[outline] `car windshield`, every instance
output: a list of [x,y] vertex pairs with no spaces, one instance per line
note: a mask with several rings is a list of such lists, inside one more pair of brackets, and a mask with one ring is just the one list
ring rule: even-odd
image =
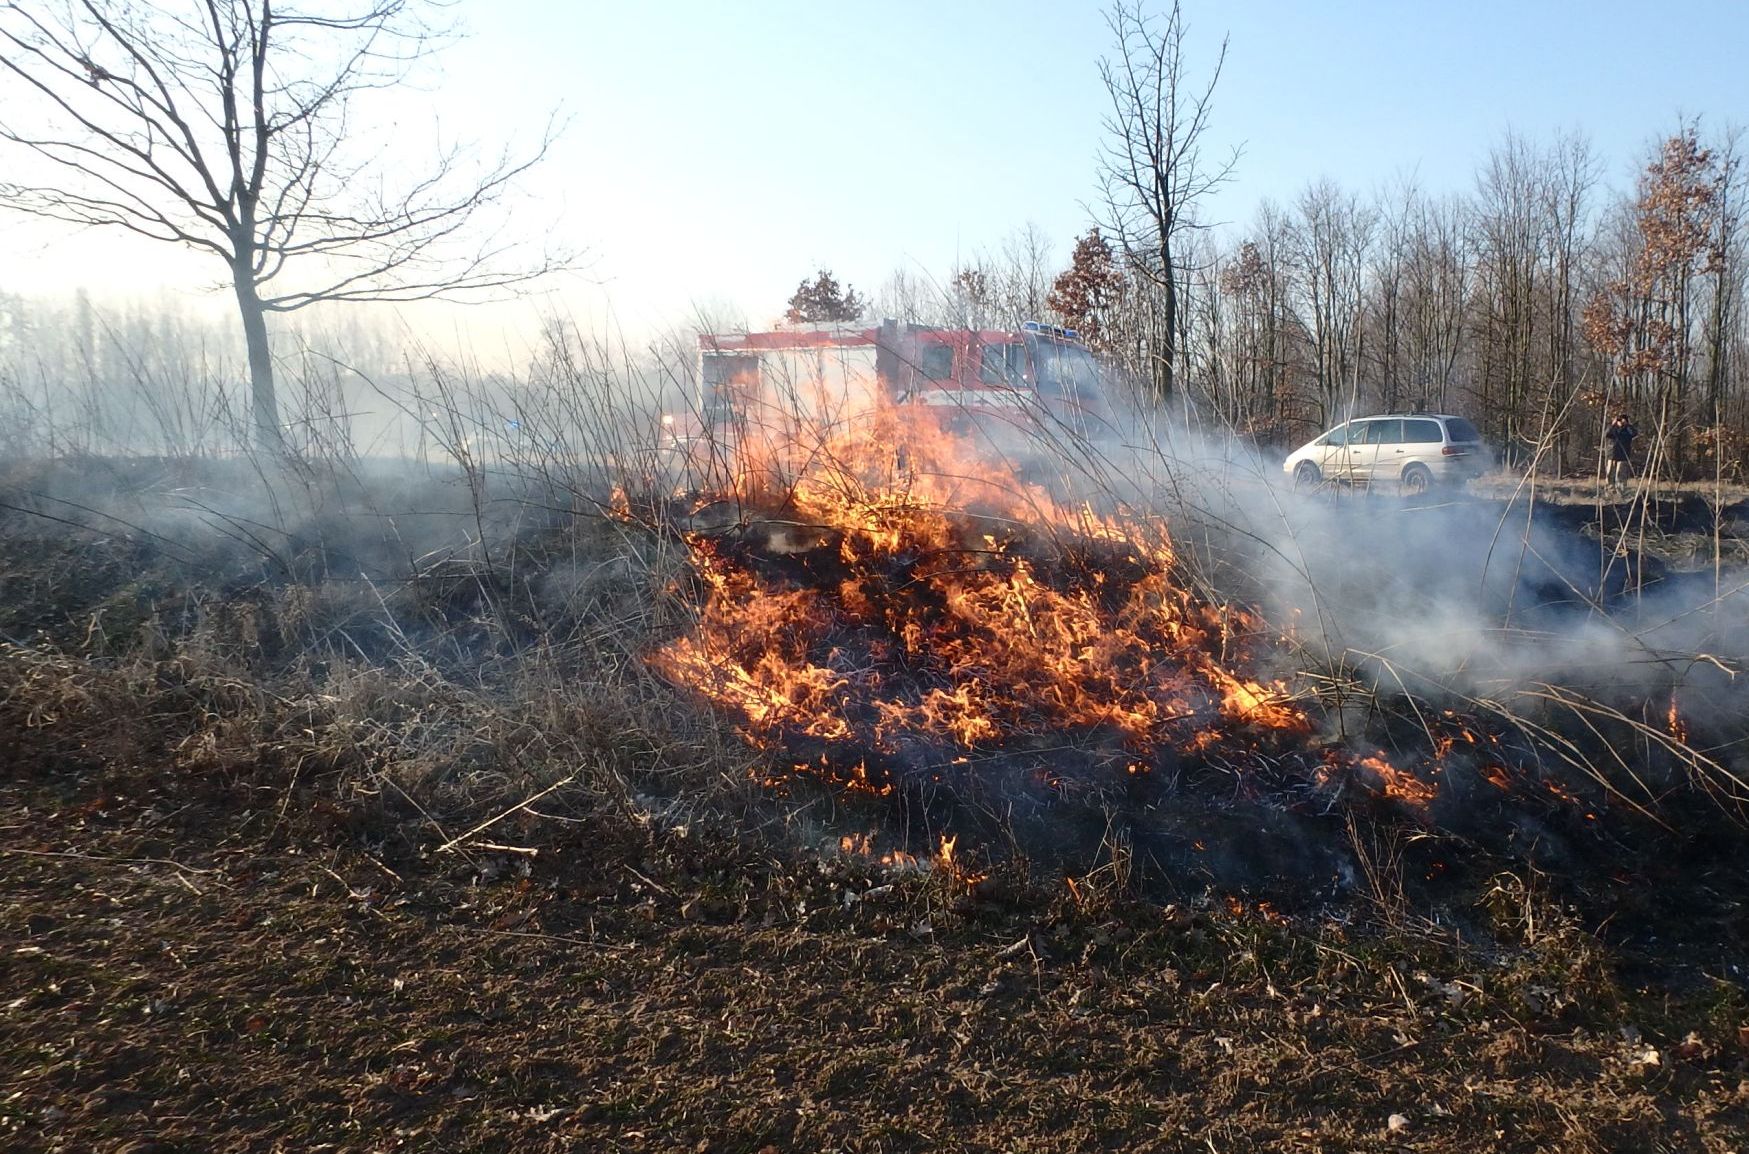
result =
[[1446,424],[1450,440],[1455,442],[1481,441],[1481,435],[1474,425],[1466,419],[1459,417],[1448,418]]

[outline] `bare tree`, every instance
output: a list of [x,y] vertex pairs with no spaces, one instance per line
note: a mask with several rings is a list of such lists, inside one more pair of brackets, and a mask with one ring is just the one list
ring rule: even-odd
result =
[[1551,192],[1556,183],[1557,155],[1553,150],[1510,132],[1490,153],[1477,178],[1477,204],[1472,218],[1475,265],[1474,320],[1478,413],[1485,428],[1502,436],[1509,459],[1521,457],[1538,438],[1528,422],[1537,409],[1546,367],[1539,362],[1548,316],[1537,304],[1546,297],[1554,209],[1560,194]]
[[1195,204],[1230,176],[1239,153],[1216,165],[1203,157],[1204,139],[1209,127],[1213,93],[1225,60],[1227,43],[1224,38],[1207,84],[1194,90],[1185,74],[1185,24],[1177,0],[1163,20],[1149,16],[1142,0],[1118,0],[1106,17],[1115,42],[1115,58],[1100,61],[1100,74],[1111,105],[1103,125],[1107,136],[1099,165],[1104,186],[1102,224],[1124,255],[1125,263],[1157,292],[1160,310],[1151,361],[1151,384],[1161,400],[1173,391],[1181,323],[1180,288],[1180,242],[1185,232],[1195,227]]
[[1745,285],[1741,203],[1744,181],[1742,128],[1727,128],[1717,149],[1717,241],[1712,262],[1712,297],[1704,338],[1707,363],[1705,417],[1712,425],[1710,436],[1718,462],[1725,458],[1726,383],[1729,371],[1734,334],[1742,307]]
[[1325,422],[1337,411],[1344,388],[1348,389],[1348,409],[1359,401],[1359,367],[1364,354],[1364,310],[1367,263],[1372,244],[1374,214],[1356,193],[1343,190],[1326,178],[1307,186],[1297,201],[1298,219],[1295,233],[1301,327],[1309,336],[1320,417]]
[[[1377,225],[1377,238],[1370,270],[1369,303],[1373,333],[1371,342],[1381,407],[1387,411],[1398,411],[1410,389],[1404,371],[1408,266],[1416,216],[1420,210],[1422,194],[1413,176],[1404,176],[1392,188],[1377,192],[1374,214]],[[1419,403],[1427,398],[1417,395],[1412,398]]]
[[1416,393],[1441,411],[1450,411],[1452,389],[1465,344],[1465,312],[1473,278],[1467,238],[1471,211],[1467,201],[1450,195],[1423,202],[1415,220],[1406,270],[1407,360]]
[[267,317],[321,302],[477,299],[499,293],[564,265],[562,255],[528,256],[491,229],[481,238],[472,228],[547,151],[552,128],[527,155],[475,162],[463,147],[446,148],[421,172],[406,174],[382,160],[381,142],[355,116],[357,97],[403,83],[412,67],[447,41],[447,31],[428,22],[428,0],[171,0],[155,5],[116,0],[0,0],[0,138],[15,158],[0,185],[0,206],[76,225],[117,227],[155,241],[190,247],[224,262],[239,311],[249,360],[253,419],[258,444],[283,446]]
[[1587,138],[1574,132],[1558,137],[1552,149],[1552,173],[1547,189],[1551,236],[1547,254],[1549,291],[1549,368],[1551,380],[1558,382],[1560,397],[1568,397],[1577,384],[1576,324],[1576,294],[1585,241],[1591,218],[1591,194],[1599,179],[1599,163]]
[[923,323],[932,316],[933,290],[927,278],[910,269],[898,267],[874,294],[874,301],[871,311],[879,317],[894,319],[904,324]]
[[1043,319],[1047,308],[1046,300],[1054,280],[1050,239],[1038,225],[1030,221],[1010,234],[1003,242],[1001,259],[998,266],[999,295],[1005,322],[1017,326],[1021,321]]

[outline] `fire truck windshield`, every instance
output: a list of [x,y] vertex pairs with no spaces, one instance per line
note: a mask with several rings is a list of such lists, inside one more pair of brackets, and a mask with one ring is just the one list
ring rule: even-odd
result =
[[1063,398],[1082,403],[1097,401],[1101,394],[1100,380],[1096,363],[1091,353],[1084,347],[1029,333],[1026,340],[1031,352],[1036,375],[1037,390],[1043,400]]

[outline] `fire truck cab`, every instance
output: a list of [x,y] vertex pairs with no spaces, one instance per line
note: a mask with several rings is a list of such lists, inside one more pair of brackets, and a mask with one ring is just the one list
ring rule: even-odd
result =
[[775,331],[701,335],[697,419],[708,436],[728,431],[764,409],[820,422],[849,419],[875,401],[927,407],[946,424],[964,430],[1035,424],[1058,434],[1090,437],[1111,420],[1096,360],[1074,330],[1030,321],[1017,330],[947,329],[889,322],[870,328],[843,326],[786,328]]

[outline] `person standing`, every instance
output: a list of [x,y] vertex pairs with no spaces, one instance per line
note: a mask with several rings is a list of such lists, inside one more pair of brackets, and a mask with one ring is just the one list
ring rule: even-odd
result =
[[1606,486],[1625,489],[1626,479],[1632,477],[1631,456],[1632,444],[1638,432],[1625,413],[1618,413],[1605,431],[1606,449]]

